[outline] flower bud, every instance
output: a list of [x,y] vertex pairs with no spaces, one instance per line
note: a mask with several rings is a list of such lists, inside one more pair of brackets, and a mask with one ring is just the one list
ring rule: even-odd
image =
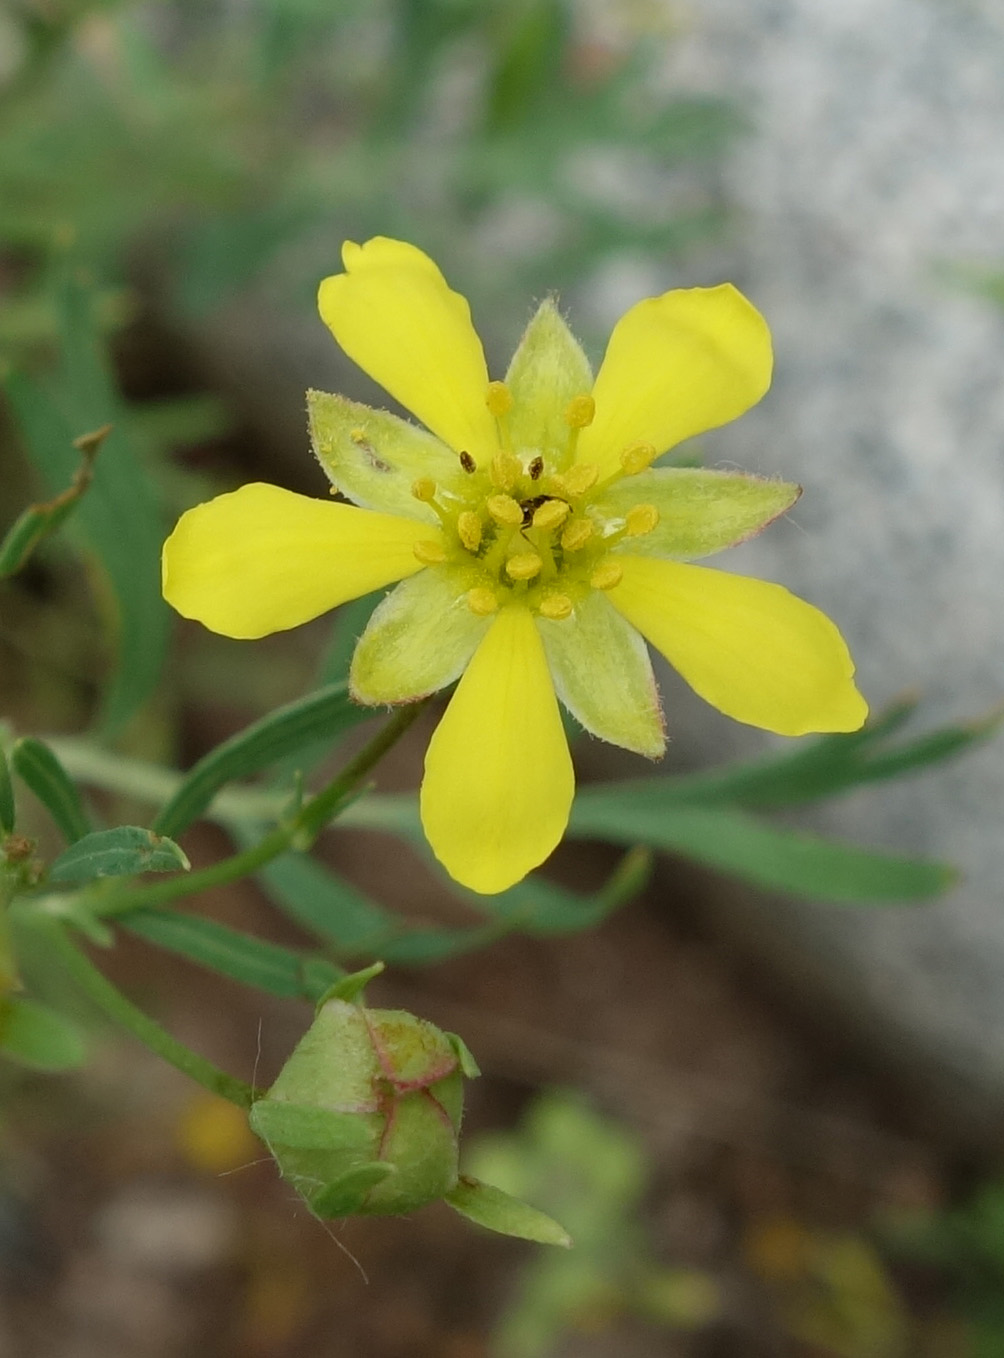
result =
[[314,1022],[287,1061],[269,1092],[255,1103],[249,1116],[253,1130],[266,1142],[281,1171],[319,1217],[407,1212],[450,1193],[458,1184],[458,1136],[462,1112],[464,1076],[478,1075],[477,1066],[459,1039],[404,1011],[368,1009],[338,996],[344,982],[318,1008]]

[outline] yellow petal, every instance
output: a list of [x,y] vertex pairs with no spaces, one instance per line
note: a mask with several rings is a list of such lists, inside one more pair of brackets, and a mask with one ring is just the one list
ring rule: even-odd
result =
[[508,888],[544,861],[558,844],[566,827],[574,792],[573,769],[541,640],[531,613],[519,604],[502,608],[466,670],[428,747],[421,796],[422,823],[431,848],[453,878],[477,892],[496,893]]
[[480,463],[497,448],[496,426],[486,406],[488,376],[481,343],[471,323],[469,306],[463,297],[450,290],[441,272],[427,255],[410,244],[379,236],[361,245],[346,241],[342,254],[346,271],[321,282],[318,301],[321,315],[345,353],[455,451],[467,451]]
[[163,547],[163,597],[180,613],[228,637],[249,639],[297,626],[344,602],[422,570],[413,550],[415,542],[437,535],[429,524],[302,496],[271,485],[252,483],[185,512]]
[[593,391],[596,407],[594,422],[579,436],[576,460],[598,464],[603,475],[618,469],[620,453],[631,444],[650,443],[661,454],[687,437],[726,424],[756,403],[769,387],[772,369],[770,333],[762,316],[731,284],[705,289],[676,290],[637,303],[614,327]]
[[857,730],[867,717],[867,706],[853,682],[854,665],[838,629],[822,612],[777,585],[688,564],[638,557],[618,556],[625,571],[621,582],[606,596],[672,664],[700,696],[731,718],[791,737],[812,732]]

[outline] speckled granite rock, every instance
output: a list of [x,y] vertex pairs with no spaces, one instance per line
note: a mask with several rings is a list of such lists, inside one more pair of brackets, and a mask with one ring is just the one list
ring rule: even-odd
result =
[[[712,457],[802,481],[807,492],[789,521],[731,555],[729,564],[784,581],[838,618],[858,659],[863,689],[876,707],[907,687],[921,691],[923,720],[931,723],[984,712],[1004,696],[1004,315],[945,281],[945,264],[1004,262],[1004,16],[998,7],[923,0],[702,0],[691,32],[675,52],[672,77],[695,88],[734,91],[750,110],[756,130],[734,154],[727,176],[745,218],[730,261],[771,322],[778,350],[775,388],[759,410],[715,440]],[[861,793],[818,815],[817,822],[861,840],[944,856],[964,867],[966,884],[937,906],[869,913],[777,901],[741,905],[742,923],[797,981],[806,982],[904,1057],[919,1055],[958,1110],[990,1125],[1004,1102],[1004,745],[999,741],[951,767],[901,786]],[[725,740],[729,751],[751,743],[693,712],[701,740]]]

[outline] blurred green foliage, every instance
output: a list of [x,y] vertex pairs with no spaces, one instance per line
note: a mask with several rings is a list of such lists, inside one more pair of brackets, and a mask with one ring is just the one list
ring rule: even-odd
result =
[[[723,207],[711,181],[671,179],[673,169],[717,154],[739,126],[735,113],[719,100],[673,95],[660,86],[657,69],[669,34],[624,22],[613,36],[591,29],[584,11],[565,0],[268,0],[235,7],[216,0],[143,3],[132,0],[20,0],[0,15],[0,247],[13,271],[0,323],[0,342],[15,350],[52,332],[52,317],[43,292],[47,264],[67,248],[100,279],[121,281],[130,265],[157,257],[173,303],[191,312],[204,312],[270,269],[288,305],[308,307],[317,279],[335,267],[337,242],[346,237],[398,233],[450,258],[459,283],[480,276],[483,296],[504,296],[562,286],[618,248],[671,251],[722,223]],[[492,244],[493,268],[483,270],[485,243]]]

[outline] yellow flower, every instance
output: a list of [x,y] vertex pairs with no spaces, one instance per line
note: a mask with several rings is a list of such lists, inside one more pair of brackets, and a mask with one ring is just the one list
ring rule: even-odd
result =
[[349,683],[357,701],[376,705],[411,701],[460,680],[429,746],[421,795],[422,824],[434,852],[455,879],[482,893],[502,891],[544,860],[563,837],[575,782],[555,693],[588,732],[653,758],[665,750],[662,718],[645,637],[710,704],[737,720],[787,735],[858,729],[868,711],[852,680],[854,666],[838,630],[822,613],[780,587],[688,563],[753,535],[793,504],[799,487],[749,476],[692,468],[652,468],[653,460],[682,440],[737,418],[765,394],[771,374],[770,336],[763,318],[732,285],[675,291],[637,303],[616,324],[597,377],[551,300],[539,306],[503,380],[491,381],[466,302],[416,246],[381,237],[342,248],[345,272],[323,280],[320,313],[344,351],[421,421],[429,432],[385,412],[317,391],[309,394],[311,433],[320,463],[350,504],[314,500],[265,484],[250,484],[187,512],[164,547],[164,594],[178,612],[230,637],[251,638],[298,625],[352,598],[399,581],[373,614],[353,657]]

